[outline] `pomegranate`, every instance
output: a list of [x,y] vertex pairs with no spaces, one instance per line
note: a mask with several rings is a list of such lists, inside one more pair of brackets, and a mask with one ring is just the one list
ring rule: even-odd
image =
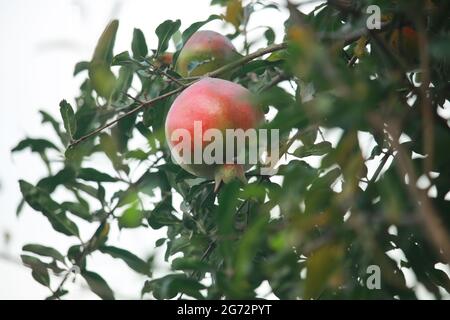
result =
[[180,52],[176,65],[176,70],[180,75],[184,77],[205,75],[206,73],[211,72],[233,61],[238,55],[236,49],[228,38],[216,32],[204,30],[206,31],[198,31],[191,36]]
[[[173,156],[180,166],[190,173],[200,177],[216,179],[216,187],[222,182],[227,182],[235,177],[244,178],[244,165],[233,162],[234,155],[243,151],[234,149],[232,160],[225,150],[227,142],[225,133],[226,129],[240,129],[245,130],[258,127],[263,118],[263,114],[250,100],[250,91],[238,84],[225,80],[206,77],[192,85],[181,93],[174,101],[168,113],[165,124],[166,138]],[[214,140],[205,138],[204,134],[209,129],[215,129],[219,130],[223,139],[224,155],[221,163],[212,163],[208,164],[202,159],[200,163],[194,163],[193,156],[196,151],[202,154],[205,150]],[[174,131],[180,129],[189,134],[189,140],[184,142],[189,146],[190,157],[187,161],[182,152],[176,146],[183,142],[184,137],[174,135]],[[198,128],[202,133],[199,137]]]

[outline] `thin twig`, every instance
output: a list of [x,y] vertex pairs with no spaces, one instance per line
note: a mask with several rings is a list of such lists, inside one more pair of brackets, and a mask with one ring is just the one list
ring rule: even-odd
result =
[[143,101],[131,95],[126,92],[121,92],[125,95],[134,101],[139,103],[141,104],[145,103]]
[[286,80],[289,80],[290,78],[289,76],[284,73],[279,73],[271,79],[271,81],[264,86],[261,90],[262,91],[269,89],[273,87]]
[[152,69],[151,71],[162,76],[167,78],[171,81],[175,83],[180,86],[184,86],[186,84],[182,83],[179,79],[177,79],[166,72],[165,71],[158,68],[152,64],[151,63]]

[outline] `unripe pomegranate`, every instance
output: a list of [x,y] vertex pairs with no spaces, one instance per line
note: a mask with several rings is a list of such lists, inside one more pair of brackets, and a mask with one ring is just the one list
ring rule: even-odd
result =
[[[203,155],[204,149],[214,141],[198,135],[199,125],[203,134],[209,129],[218,129],[222,134],[225,150],[226,144],[225,133],[226,129],[241,129],[245,130],[258,127],[264,116],[250,100],[250,92],[240,85],[226,80],[211,78],[203,78],[182,92],[174,101],[168,113],[165,124],[166,138],[172,154],[180,166],[190,173],[200,177],[216,179],[216,186],[222,181],[227,182],[234,177],[244,178],[244,166],[239,164],[224,164],[230,160],[224,149],[223,164],[207,164],[203,161],[199,164],[194,164],[191,157],[189,162],[180,158],[184,155],[175,147],[184,139],[173,134],[175,130],[182,129],[190,135],[190,142],[190,153],[193,158],[194,152],[199,152]],[[235,154],[243,150],[234,150]]]
[[234,46],[228,38],[214,31],[208,31],[198,31],[192,35],[181,50],[176,63],[176,70],[182,77],[196,76],[200,76],[213,71],[235,60],[238,54]]

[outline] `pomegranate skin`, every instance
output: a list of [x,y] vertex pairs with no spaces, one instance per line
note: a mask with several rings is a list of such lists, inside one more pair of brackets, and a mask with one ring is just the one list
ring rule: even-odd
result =
[[[207,141],[203,141],[202,137],[194,134],[194,121],[201,121],[201,128],[203,133],[209,129],[219,129],[224,135],[226,129],[241,129],[246,130],[252,128],[256,128],[262,121],[263,115],[256,106],[254,106],[250,100],[250,92],[245,88],[235,83],[226,80],[211,78],[205,78],[192,85],[181,93],[174,101],[167,115],[165,126],[166,136],[167,142],[172,153],[174,153],[174,146],[181,142],[180,140],[172,140],[172,133],[177,129],[185,129],[191,135],[191,154],[194,154],[196,146],[201,148],[202,155],[205,147],[211,142]],[[179,165],[187,171],[199,177],[214,178],[216,173],[224,165],[218,164],[203,164],[184,163],[179,160]],[[225,138],[223,143],[226,144]]]
[[191,36],[182,49],[177,60],[176,66],[176,70],[182,77],[201,76],[213,71],[233,61],[238,55],[238,54],[234,46],[228,38],[216,32],[205,30],[203,31],[198,31]]

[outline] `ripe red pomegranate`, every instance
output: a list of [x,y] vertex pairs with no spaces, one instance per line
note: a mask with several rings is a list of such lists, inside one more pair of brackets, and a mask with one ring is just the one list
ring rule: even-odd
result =
[[234,46],[228,38],[216,32],[204,30],[194,33],[185,44],[178,57],[176,65],[176,70],[180,75],[184,77],[205,75],[206,73],[214,71],[222,66],[231,62],[239,56]]
[[[203,152],[212,141],[206,140],[194,132],[195,122],[200,126],[203,134],[209,129],[219,129],[225,138],[225,129],[241,129],[245,130],[258,127],[264,116],[250,100],[250,92],[240,85],[226,80],[211,78],[203,78],[182,92],[174,101],[168,113],[165,124],[166,138],[172,153],[180,166],[196,176],[216,179],[216,188],[222,181],[227,182],[234,177],[244,178],[244,166],[240,164],[207,164],[203,162],[199,164],[183,161],[181,151],[175,148],[184,138],[172,136],[176,129],[184,129],[190,134],[190,151],[192,156],[197,151]],[[224,138],[224,150],[227,142]],[[227,161],[224,155],[223,163]],[[238,153],[243,150],[234,150]]]

